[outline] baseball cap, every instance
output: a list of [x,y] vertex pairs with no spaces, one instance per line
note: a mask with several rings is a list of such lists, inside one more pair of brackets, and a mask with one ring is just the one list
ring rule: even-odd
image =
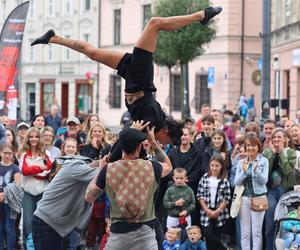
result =
[[71,121],[72,122],[76,124],[76,125],[80,125],[80,122],[78,118],[76,117],[69,117],[67,120],[66,124],[68,125]]
[[20,122],[17,126],[17,130],[24,128],[25,128],[29,129],[29,125],[28,124],[24,122]]
[[146,134],[136,129],[132,128],[126,128],[119,133],[119,140],[122,150],[129,154],[133,153],[139,144],[148,138]]

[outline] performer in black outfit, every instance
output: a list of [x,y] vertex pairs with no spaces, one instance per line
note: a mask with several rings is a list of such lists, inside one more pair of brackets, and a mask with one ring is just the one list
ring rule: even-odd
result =
[[156,89],[153,83],[153,52],[155,51],[158,34],[160,30],[167,31],[174,31],[195,22],[199,22],[204,25],[208,23],[209,20],[222,11],[222,7],[209,7],[204,10],[199,11],[195,13],[183,16],[161,17],[152,17],[146,26],[135,46],[132,53],[125,53],[113,50],[96,48],[84,41],[80,41],[57,36],[53,30],[49,30],[42,36],[34,40],[31,45],[52,43],[62,45],[86,55],[91,59],[117,70],[118,75],[124,78],[126,82],[125,89],[125,98],[126,105],[131,115],[133,121],[142,120],[146,122],[150,122],[151,127],[155,126],[155,137],[161,144],[165,145],[171,143],[178,142],[182,134],[181,125],[171,118],[167,118],[160,105],[154,98],[152,94]]

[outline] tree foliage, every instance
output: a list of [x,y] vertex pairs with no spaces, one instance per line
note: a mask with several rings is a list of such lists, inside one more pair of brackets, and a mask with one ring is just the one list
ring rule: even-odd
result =
[[[178,63],[181,65],[185,64],[201,55],[204,51],[202,46],[210,42],[215,37],[215,31],[213,23],[204,26],[196,22],[176,31],[170,32],[161,31],[159,34],[154,60],[158,65],[171,67]],[[163,17],[185,15],[197,12],[197,11],[205,9],[209,4],[209,0],[159,0],[154,8],[153,15]]]

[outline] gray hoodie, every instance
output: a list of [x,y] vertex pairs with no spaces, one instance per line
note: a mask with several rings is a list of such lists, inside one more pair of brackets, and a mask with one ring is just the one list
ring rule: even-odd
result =
[[74,228],[83,229],[87,225],[93,206],[85,201],[85,194],[87,186],[92,179],[98,172],[97,168],[92,168],[88,165],[93,161],[91,159],[83,156],[65,156],[57,159],[58,164],[61,164],[61,168],[58,173],[54,178],[46,189],[41,200],[39,201],[34,215],[40,218],[51,227],[60,235],[64,237],[70,233]]

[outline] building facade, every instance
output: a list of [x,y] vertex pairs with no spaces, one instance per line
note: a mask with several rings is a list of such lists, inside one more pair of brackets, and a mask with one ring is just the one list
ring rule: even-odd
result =
[[277,0],[272,2],[272,24],[271,28],[272,32],[271,44],[272,48],[271,79],[271,99],[275,99],[272,115],[278,117],[283,114],[287,114],[291,119],[295,119],[295,113],[300,107],[300,26],[300,2],[296,0]]
[[[87,59],[86,57],[61,46],[51,45],[30,47],[31,41],[51,28],[64,37],[85,40],[97,47],[130,52],[151,15],[155,0],[101,0],[97,1],[83,0],[74,1],[70,0],[31,0],[23,42],[20,98],[20,114],[23,119],[30,119],[34,113],[43,113],[48,112],[51,104],[55,102],[61,106],[63,116],[76,115],[85,115],[98,112],[106,126],[118,126],[122,114],[126,109],[124,101],[124,80],[116,75],[116,71]],[[212,107],[220,109],[224,103],[231,109],[235,109],[239,96],[243,93],[249,96],[254,93],[256,100],[256,107],[259,113],[260,101],[260,90],[259,81],[255,78],[261,53],[261,42],[259,36],[261,29],[262,4],[260,0],[214,0],[211,4],[223,6],[223,12],[216,19],[216,38],[204,48],[206,53],[189,64],[189,76],[190,104],[191,116],[197,119],[199,115],[201,105],[208,102]],[[158,90],[155,96],[167,113],[171,113],[176,118],[180,119],[181,115],[180,84],[180,68],[172,67],[171,83],[168,68],[155,65],[155,72],[154,81]],[[214,84],[208,89],[208,68],[214,68]],[[1,14],[1,21],[9,12],[9,8],[6,3],[6,12]],[[12,1],[1,1],[7,3]]]
[[[248,96],[253,93],[256,98],[256,107],[259,113],[260,105],[260,89],[259,82],[252,78],[258,68],[258,63],[261,53],[261,42],[259,36],[261,29],[262,3],[258,0],[253,1],[229,0],[214,0],[212,5],[223,6],[223,11],[216,19],[216,38],[205,47],[205,54],[189,63],[189,78],[190,102],[191,117],[199,118],[201,104],[208,103],[214,108],[220,109],[224,103],[228,108],[235,109],[239,97],[243,92]],[[131,51],[142,30],[145,23],[149,17],[149,10],[154,7],[155,1],[147,0],[122,1],[118,0],[103,0],[101,14],[101,34],[101,47],[126,51]],[[177,119],[181,119],[180,84],[180,70],[175,67],[171,70],[172,75],[170,84],[169,70],[165,67],[155,66],[155,74],[154,81],[158,90],[156,94],[157,99],[165,110]],[[105,97],[100,98],[100,109],[104,117],[117,117],[120,109],[125,110],[122,92],[114,96],[115,90],[124,88],[124,81],[117,76],[115,71],[100,65],[100,93],[110,93]],[[214,67],[214,85],[209,89],[207,81],[209,67]],[[119,122],[117,118],[115,123]]]
[[[97,76],[98,64],[92,61],[85,56],[81,55],[61,46],[49,45],[43,46],[42,44],[31,48],[30,44],[34,39],[50,29],[54,29],[61,36],[74,38],[84,40],[97,46],[99,39],[99,11],[97,1],[83,0],[78,1],[66,0],[61,1],[53,0],[46,1],[30,0],[30,2],[23,42],[21,64],[21,73],[19,79],[19,93],[20,113],[21,119],[30,120],[34,115],[40,113],[44,114],[50,111],[51,104],[57,103],[61,108],[63,118],[72,115],[87,115],[96,111],[97,107]],[[25,1],[13,1],[1,1],[2,17],[7,16],[12,9],[18,4]]]

